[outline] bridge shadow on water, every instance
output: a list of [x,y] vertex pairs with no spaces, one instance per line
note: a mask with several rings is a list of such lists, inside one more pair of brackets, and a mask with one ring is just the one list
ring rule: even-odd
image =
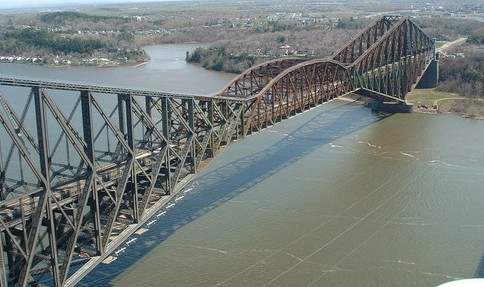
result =
[[[192,188],[191,192],[186,195],[184,199],[176,203],[175,207],[167,212],[165,216],[158,219],[144,235],[134,235],[130,238],[137,237],[137,241],[126,249],[125,253],[119,254],[117,260],[108,265],[102,264],[95,269],[78,284],[78,286],[112,286],[111,281],[142,259],[146,255],[162,243],[179,229],[240,194],[267,178],[321,147],[384,119],[390,115],[373,113],[361,104],[349,103],[339,104],[335,107],[331,104],[321,106],[287,121],[297,121],[297,127],[287,134],[279,141],[258,152],[217,167],[209,167],[194,179],[185,189]],[[289,122],[283,122],[269,129],[273,130],[286,129]],[[269,136],[266,134],[256,135],[251,136]]]
[[480,261],[478,266],[474,275],[474,278],[484,278],[484,254],[483,254]]

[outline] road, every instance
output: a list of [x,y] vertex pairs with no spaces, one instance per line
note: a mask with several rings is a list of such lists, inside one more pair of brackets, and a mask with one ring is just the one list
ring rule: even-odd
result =
[[437,48],[437,51],[445,54],[452,46],[464,44],[467,39],[467,37],[463,37],[456,40],[449,42],[445,43],[444,45],[439,48]]

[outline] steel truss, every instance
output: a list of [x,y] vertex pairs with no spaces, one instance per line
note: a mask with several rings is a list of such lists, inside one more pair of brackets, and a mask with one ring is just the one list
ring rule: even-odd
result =
[[[419,28],[414,22],[407,18],[399,16],[383,16],[372,23],[341,48],[329,57],[317,60],[321,62],[337,62],[348,70],[340,76],[351,78],[351,89],[345,92],[356,92],[382,100],[389,101],[405,102],[405,97],[407,93],[413,90],[430,63],[435,57],[435,48],[434,41]],[[233,97],[250,98],[256,95],[261,96],[260,91],[275,83],[273,79],[282,74],[289,68],[306,66],[304,59],[296,58],[284,58],[267,62],[249,69],[231,81],[218,95],[225,97]],[[347,81],[341,77],[340,81]]]
[[249,69],[234,79],[219,94],[212,96],[184,95],[105,87],[0,78],[0,253],[0,286],[24,286],[46,281],[56,286],[72,286],[107,257],[136,230],[174,197],[181,187],[227,144],[333,98],[356,91],[362,91],[388,99],[404,101],[405,93],[412,89],[433,56],[433,42],[409,19],[391,16],[379,19],[330,57],[308,61],[300,58],[289,58],[267,62]]
[[[363,94],[376,97],[385,100],[405,102],[405,97],[407,93],[413,90],[431,62],[435,57],[435,44],[433,40],[420,29],[417,25],[407,18],[400,18],[397,22],[392,16],[391,21],[393,25],[388,27],[386,33],[375,40],[373,44],[359,55],[348,67],[354,79],[354,84]],[[378,23],[387,23],[384,16]]]
[[[71,267],[77,264],[92,268],[114,250],[125,238],[174,195],[180,182],[196,172],[207,158],[213,157],[221,147],[231,140],[240,117],[241,103],[234,101],[177,96],[144,96],[142,92],[112,89],[109,93],[100,88],[85,86],[67,87],[50,83],[0,80],[1,85],[11,85],[0,97],[3,108],[0,119],[3,128],[0,140],[1,148],[1,181],[0,224],[2,232],[0,239],[3,250],[0,257],[2,286],[13,285],[23,286],[42,280],[42,274],[49,273],[56,286],[72,285],[78,280],[75,271],[82,272],[86,270]],[[14,102],[23,98],[23,107]]]

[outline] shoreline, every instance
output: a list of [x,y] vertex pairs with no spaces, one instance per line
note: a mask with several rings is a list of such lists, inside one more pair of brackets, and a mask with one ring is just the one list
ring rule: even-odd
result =
[[407,95],[407,102],[414,104],[414,112],[418,113],[440,115],[451,114],[458,115],[462,117],[480,120],[484,120],[484,98],[471,98],[459,95],[454,93],[438,91],[435,87],[431,89],[416,89]]
[[[406,95],[407,102],[414,105],[413,111],[416,113],[438,115],[452,114],[471,119],[480,120],[484,120],[484,98],[471,98],[452,93],[439,91],[435,88],[429,89],[416,89]],[[36,65],[51,68],[89,67],[98,68],[111,68],[127,66],[134,68],[138,68],[150,63],[150,60],[134,63],[125,62],[121,63],[115,61],[108,64],[104,63],[96,65],[65,65],[53,65],[34,63],[22,62],[1,62],[7,64]],[[354,94],[349,94],[338,98],[339,100],[349,102],[355,102],[363,104],[367,104],[370,99]],[[462,103],[466,101],[471,101],[471,103],[466,105]]]
[[24,61],[0,61],[0,63],[5,64],[10,64],[31,65],[44,67],[51,68],[59,68],[82,67],[93,67],[97,68],[116,67],[128,66],[137,67],[150,63],[150,59],[143,59],[142,61],[134,60],[120,61],[118,60],[102,61],[87,63],[88,62],[64,63],[44,63]]
[[450,114],[458,116],[469,119],[480,120],[484,120],[484,115],[468,115],[468,114],[451,111],[447,111],[443,112],[438,110],[439,109],[428,109],[417,106],[419,107],[414,107],[414,113],[426,114],[433,115],[441,115],[446,116],[444,115]]
[[149,63],[150,63],[150,61],[146,61],[132,66],[134,68],[140,67],[145,65]]
[[[457,94],[437,91],[434,89],[419,89],[413,91],[407,95],[407,99],[408,103],[414,105],[413,112],[416,113],[434,115],[443,115],[450,114],[459,116],[465,118],[479,120],[484,120],[484,98],[468,98]],[[371,99],[355,94],[347,94],[349,95],[342,96],[337,99],[347,102],[354,102],[363,104],[367,104]],[[482,105],[469,105],[466,110],[458,105],[464,101],[474,101],[478,103],[482,103]]]

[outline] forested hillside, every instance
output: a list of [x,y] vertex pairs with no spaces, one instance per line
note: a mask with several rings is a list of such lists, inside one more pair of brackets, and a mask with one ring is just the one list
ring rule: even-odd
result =
[[278,1],[276,5],[268,0],[254,2],[238,1],[208,1],[203,3],[169,2],[102,6],[94,9],[80,8],[75,11],[64,11],[11,15],[0,15],[0,62],[24,62],[51,65],[109,65],[134,64],[147,61],[148,57],[143,50],[144,45],[171,43],[200,43],[200,47],[189,56],[189,61],[200,64],[207,69],[238,73],[254,65],[274,58],[292,56],[315,58],[328,56],[344,44],[376,18],[390,11],[400,11],[412,19],[431,37],[437,39],[437,45],[463,37],[467,37],[467,44],[441,57],[441,84],[439,89],[469,95],[483,96],[484,76],[483,58],[484,32],[483,22],[473,19],[484,13],[484,7],[472,3],[445,1],[445,8],[428,3],[401,1],[382,1],[379,7],[365,1],[354,1],[341,3],[337,1],[331,4],[311,1]]
[[16,61],[43,64],[84,64],[88,65],[130,63],[146,61],[148,57],[135,41],[135,36],[131,29],[131,24],[138,21],[131,18],[93,15],[77,12],[55,12],[51,13],[41,13],[33,15],[24,15],[18,18],[4,17],[0,23],[0,60],[9,62]]

